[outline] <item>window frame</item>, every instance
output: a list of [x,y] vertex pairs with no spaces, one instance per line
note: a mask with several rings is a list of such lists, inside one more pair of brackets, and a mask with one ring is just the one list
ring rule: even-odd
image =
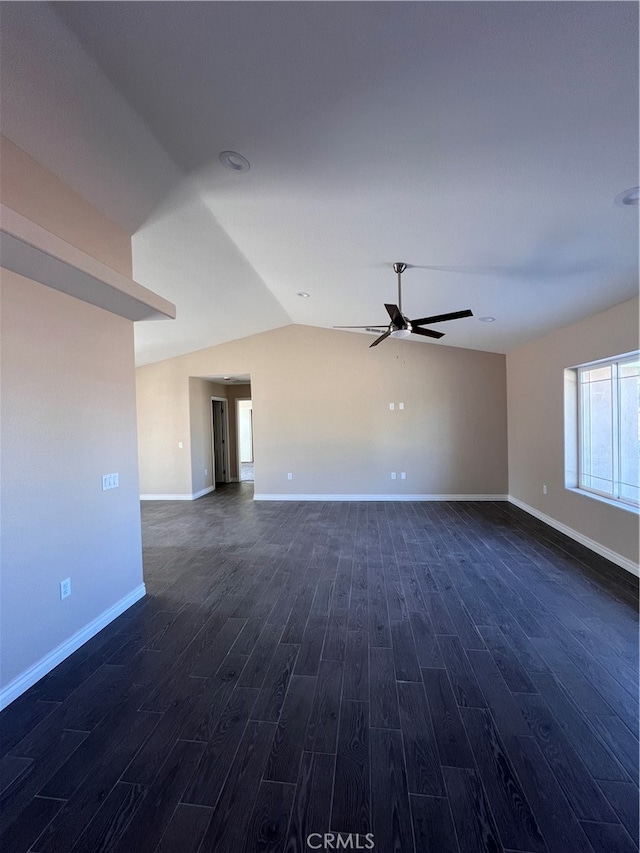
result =
[[[640,360],[640,350],[579,365],[573,368],[576,379],[576,394],[577,458],[576,483],[573,488],[590,496],[604,500],[612,505],[638,512],[640,508],[640,500],[620,496],[621,474],[621,456],[620,411],[621,403],[619,367],[627,363],[632,363]],[[611,410],[612,457],[611,470],[612,493],[605,492],[585,483],[584,478],[590,476],[584,473],[583,458],[584,437],[583,428],[583,387],[588,384],[582,381],[582,374],[592,370],[611,365],[611,391],[612,395]]]

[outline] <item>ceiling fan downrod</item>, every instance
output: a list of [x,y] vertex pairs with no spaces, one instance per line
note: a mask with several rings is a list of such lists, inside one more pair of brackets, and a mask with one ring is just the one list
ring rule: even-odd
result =
[[397,273],[398,279],[398,308],[401,314],[402,311],[401,290],[401,277],[402,273],[406,270],[406,264],[401,262],[397,262],[393,264],[393,270]]

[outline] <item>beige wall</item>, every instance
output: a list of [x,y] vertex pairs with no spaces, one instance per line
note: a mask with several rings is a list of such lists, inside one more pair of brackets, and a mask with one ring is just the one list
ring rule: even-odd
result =
[[[2,526],[0,700],[4,703],[12,699],[144,593],[141,552],[133,326],[129,320],[2,269],[0,277],[1,325],[1,509]],[[125,232],[6,138],[1,138],[1,200],[7,206],[124,275],[131,275],[130,238]],[[102,491],[102,474],[119,473],[119,488]],[[59,581],[71,578],[71,596],[61,602]]]
[[[237,444],[236,399],[240,397],[251,397],[251,385],[224,385],[196,377],[189,377],[190,436],[191,444],[192,495],[213,484],[211,397],[223,398],[228,401],[229,451],[229,474],[232,481],[238,479],[237,452]],[[205,468],[209,473],[204,475]]]
[[[254,415],[255,493],[263,494],[457,495],[462,494],[506,494],[507,478],[505,357],[501,355],[413,342],[391,340],[371,351],[369,336],[302,326],[289,326],[137,369],[141,485],[142,493],[189,493],[191,473],[190,452],[179,451],[176,443],[189,433],[189,376],[250,373]],[[409,479],[390,481],[390,471],[406,471]],[[405,402],[405,411],[398,411],[398,402]]]
[[213,485],[212,434],[212,420],[211,397],[218,397],[227,398],[227,387],[196,377],[189,377],[189,393],[191,460],[191,493],[196,494]]
[[[2,415],[1,457],[2,549],[1,594],[1,669],[3,689],[79,631],[141,587],[142,575],[137,454],[133,338],[132,322],[4,270],[0,280],[1,313]],[[118,472],[121,487],[102,492],[102,474]],[[71,577],[72,596],[60,602],[59,581]]]
[[[183,376],[179,365],[172,361],[162,362],[166,367],[161,371],[146,371],[144,382],[137,381],[138,438],[141,494],[191,495],[191,435],[189,419],[189,388],[188,377]],[[140,375],[140,368],[136,373],[137,380]]]
[[7,138],[0,135],[0,193],[4,204],[122,274],[132,277],[131,238],[125,231],[99,212],[74,191]]
[[[178,359],[162,362],[168,369],[156,371],[140,367],[137,373],[138,442],[145,449],[140,454],[140,472],[141,494],[144,498],[160,495],[187,498],[213,485],[212,470],[211,397],[220,397],[228,400],[230,459],[230,476],[232,480],[238,479],[235,399],[239,397],[251,397],[251,385],[225,386],[200,377],[182,376]],[[144,370],[144,382],[139,378]]]
[[140,455],[140,483],[142,498],[160,495],[186,499],[213,485],[212,471],[211,396],[229,399],[230,477],[237,478],[235,423],[235,389],[247,389],[251,386],[224,386],[201,377],[183,376],[177,359],[161,363],[167,365],[167,370],[145,372],[146,381],[137,381],[138,441],[145,449]]
[[[564,455],[564,368],[638,349],[638,299],[634,299],[582,321],[559,330],[509,353],[507,359],[509,446],[509,494],[532,508],[637,564],[638,560],[638,514],[566,489]],[[542,493],[542,484],[548,485],[547,496]]]
[[210,389],[213,383],[197,378],[189,377],[189,397],[191,484],[191,493],[194,494],[212,486],[211,406],[210,400],[212,393]]

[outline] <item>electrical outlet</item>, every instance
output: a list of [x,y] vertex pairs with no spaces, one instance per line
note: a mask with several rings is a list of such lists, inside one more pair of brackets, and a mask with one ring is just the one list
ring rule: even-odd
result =
[[179,442],[178,443],[178,448],[181,449],[183,448],[183,442],[181,441]]
[[389,404],[389,408],[392,412],[395,409],[395,405],[393,402]]
[[404,410],[404,402],[400,402],[399,404],[399,408],[400,410]]
[[391,472],[391,478],[392,480],[396,480],[396,472]]
[[71,579],[67,577],[67,579],[60,581],[60,601],[71,595]]
[[208,474],[208,470],[206,467],[204,470],[204,476],[206,477]]
[[292,480],[293,478],[293,472],[292,474],[291,472],[287,474],[287,478],[288,480]]
[[548,494],[547,493],[547,485],[543,485],[542,490],[544,495]]
[[407,474],[406,476],[406,472],[401,472],[400,477],[402,480],[406,480]]

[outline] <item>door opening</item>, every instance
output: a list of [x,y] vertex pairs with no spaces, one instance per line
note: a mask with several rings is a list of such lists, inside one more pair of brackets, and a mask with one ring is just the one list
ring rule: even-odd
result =
[[254,476],[253,423],[252,406],[252,399],[237,399],[236,404],[237,437],[238,455],[238,469],[240,481],[254,481]]
[[213,484],[215,489],[218,485],[230,482],[228,427],[228,401],[223,398],[211,397],[212,411],[212,436]]

